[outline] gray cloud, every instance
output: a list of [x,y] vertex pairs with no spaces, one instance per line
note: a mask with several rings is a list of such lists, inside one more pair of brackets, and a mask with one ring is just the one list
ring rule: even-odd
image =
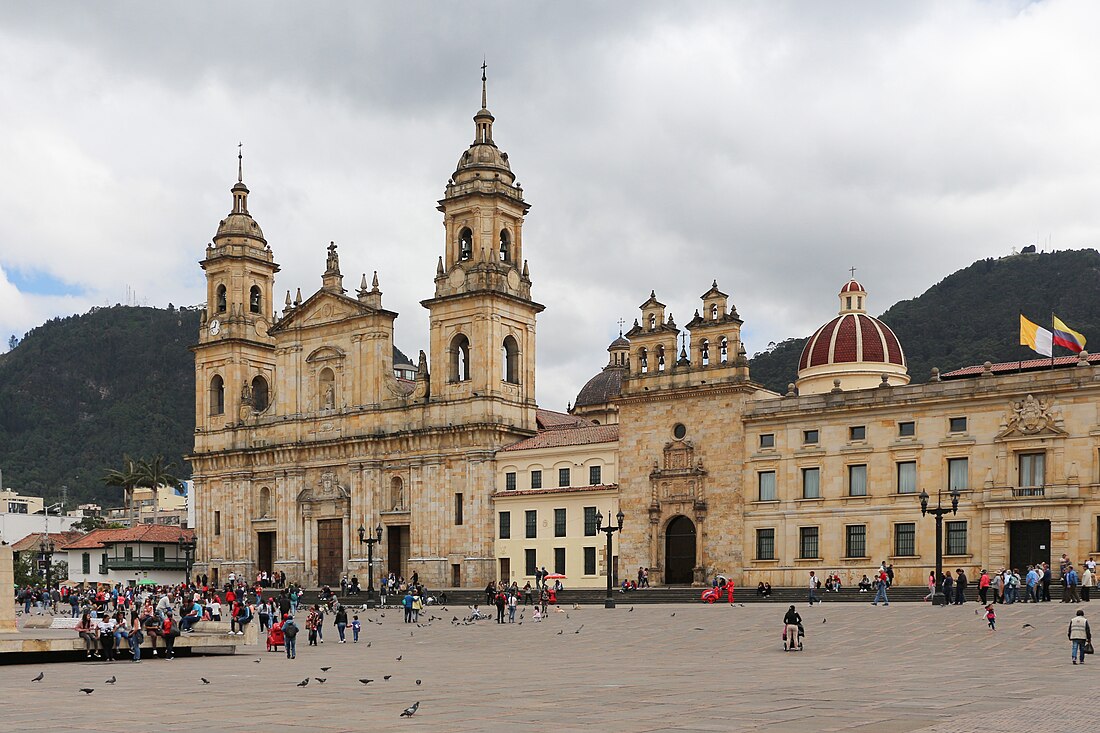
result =
[[[228,207],[238,139],[244,141],[251,206],[283,267],[278,289],[317,288],[328,240],[338,241],[348,279],[378,269],[387,307],[399,310],[397,344],[410,352],[426,346],[426,313],[417,302],[430,294],[442,232],[435,202],[471,135],[482,52],[490,64],[490,106],[497,117],[496,133],[533,205],[525,235],[537,299],[548,305],[539,325],[539,399],[560,408],[603,363],[619,317],[631,321],[651,288],[684,324],[713,278],[731,295],[744,319],[749,352],[787,337],[805,335],[831,315],[848,266],[856,265],[877,310],[919,293],[959,266],[1037,240],[1059,248],[1096,246],[1100,217],[1095,206],[1100,98],[1092,78],[1100,60],[1091,32],[1100,25],[1100,8],[1079,1],[1008,5],[973,2],[918,4],[537,3],[431,4],[11,4],[0,11],[0,152],[0,333],[21,333],[48,317],[122,299],[127,284],[152,304],[199,302],[204,293],[197,260]],[[70,295],[23,293],[12,284],[26,272],[42,272],[70,286]]]

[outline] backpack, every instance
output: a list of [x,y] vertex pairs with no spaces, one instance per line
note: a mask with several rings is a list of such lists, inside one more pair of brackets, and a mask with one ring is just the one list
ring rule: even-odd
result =
[[298,628],[296,624],[292,622],[286,622],[283,627],[283,632],[285,637],[291,639],[295,639],[298,632]]

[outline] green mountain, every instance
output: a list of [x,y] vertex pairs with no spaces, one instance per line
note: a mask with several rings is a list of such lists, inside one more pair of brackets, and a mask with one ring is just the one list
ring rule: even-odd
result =
[[[113,306],[66,318],[54,319],[30,331],[13,351],[0,356],[0,467],[5,485],[56,499],[66,485],[70,504],[87,501],[116,506],[121,497],[98,482],[105,468],[118,466],[123,453],[148,458],[160,455],[177,464],[176,475],[187,479],[191,468],[182,458],[192,447],[194,423],[194,361],[187,347],[197,338],[198,310]],[[896,303],[880,317],[896,331],[906,353],[913,382],[926,381],[933,365],[945,371],[966,365],[1031,358],[1032,352],[1017,345],[1019,313],[1047,325],[1052,312],[1100,344],[1100,253],[1092,249],[982,260],[946,278],[915,299]],[[780,393],[795,379],[798,359],[806,338],[787,340],[750,360],[753,379]]]
[[[904,350],[913,382],[927,382],[933,366],[944,372],[967,365],[1038,358],[1029,348],[1018,345],[1020,313],[1049,329],[1053,312],[1074,329],[1094,339],[1093,349],[1100,348],[1100,253],[1092,249],[1023,254],[997,259],[981,260],[943,279],[916,298],[896,303],[879,317],[896,332]],[[785,341],[749,360],[751,378],[778,392],[786,392],[788,383],[795,381],[798,359],[809,336]],[[1055,346],[1056,355],[1069,355],[1068,351]]]

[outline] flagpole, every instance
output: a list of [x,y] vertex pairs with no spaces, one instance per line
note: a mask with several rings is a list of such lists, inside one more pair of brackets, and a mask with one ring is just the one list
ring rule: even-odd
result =
[[1054,343],[1053,334],[1056,329],[1055,328],[1054,320],[1055,316],[1052,310],[1051,314],[1052,334],[1051,352],[1050,361],[1050,369],[1054,370],[1055,366],[1053,350],[1054,348]]

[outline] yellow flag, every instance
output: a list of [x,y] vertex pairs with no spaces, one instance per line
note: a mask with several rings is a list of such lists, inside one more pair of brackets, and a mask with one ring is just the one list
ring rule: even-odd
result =
[[1053,336],[1052,332],[1033,323],[1021,314],[1020,319],[1020,344],[1027,346],[1043,356],[1052,356]]

